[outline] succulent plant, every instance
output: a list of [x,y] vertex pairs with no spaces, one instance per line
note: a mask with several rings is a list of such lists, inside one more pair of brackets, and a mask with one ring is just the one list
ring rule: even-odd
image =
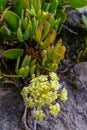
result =
[[15,71],[17,75],[21,75],[21,77],[27,77],[29,73],[31,75],[31,77],[34,73],[36,65],[36,59],[31,61],[31,56],[25,55],[25,56],[21,64],[20,69],[19,66],[20,62],[20,58],[17,59],[17,63],[16,66]]
[[[43,71],[43,70],[47,72],[51,71],[56,71],[58,67],[58,64],[63,57],[64,56],[65,48],[66,47],[62,46],[62,42],[55,43],[56,39],[56,36],[60,26],[65,20],[64,9],[58,12],[60,13],[57,13],[58,4],[58,0],[53,0],[55,1],[49,0],[51,1],[37,0],[23,0],[21,3],[21,0],[14,0],[14,11],[9,10],[9,8],[6,9],[3,13],[1,19],[1,21],[5,20],[5,25],[1,26],[0,31],[1,32],[3,37],[8,40],[11,40],[16,37],[21,42],[28,41],[26,40],[32,39],[36,44],[34,48],[33,44],[32,42],[32,47],[33,53],[27,53],[22,62],[20,66],[20,57],[16,57],[17,61],[15,72],[18,75],[25,77],[29,75],[29,74],[32,75],[35,71],[36,73],[36,75],[45,73]],[[34,51],[36,51],[37,55],[37,57],[34,57]],[[62,14],[64,17],[64,18],[62,18]],[[26,44],[29,46],[27,42]],[[37,49],[37,50],[35,49],[36,47]],[[35,62],[35,63],[32,62],[36,61]],[[27,47],[26,50],[28,49]],[[19,54],[19,49],[18,52]],[[27,62],[29,61],[30,63]],[[32,58],[31,56],[32,54]]]
[[[1,27],[0,31],[5,39],[9,40],[17,36],[18,40],[21,42],[23,42],[29,39],[29,38],[33,38],[33,35],[35,35],[39,25],[42,24],[42,27],[46,19],[48,21],[50,25],[50,32],[53,27],[56,31],[59,29],[59,25],[62,23],[60,22],[61,20],[63,24],[63,21],[60,19],[62,18],[61,11],[58,13],[57,13],[58,1],[59,0],[54,0],[54,2],[51,0],[48,2],[43,1],[39,0],[22,0],[22,3],[21,0],[14,0],[14,11],[12,11],[8,10],[8,8],[4,11],[2,15],[1,20],[2,22],[5,18],[5,25]],[[64,12],[62,9],[62,14],[64,14]],[[65,14],[64,16],[64,20],[65,22]],[[57,14],[60,14],[59,17]]]
[[0,0],[0,13],[2,13],[6,6],[6,4],[7,0]]

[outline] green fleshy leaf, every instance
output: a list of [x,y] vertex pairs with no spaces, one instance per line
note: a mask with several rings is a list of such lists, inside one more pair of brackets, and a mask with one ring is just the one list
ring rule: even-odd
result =
[[10,59],[17,59],[17,58],[22,56],[23,54],[23,50],[21,49],[9,49],[3,52],[3,57]]
[[87,5],[87,0],[68,0],[68,1],[71,6],[71,7],[76,8],[80,8]]
[[20,42],[23,42],[22,33],[21,29],[19,28],[18,27],[17,33],[17,37]]
[[5,8],[7,0],[0,0],[0,13],[2,13]]
[[31,56],[26,55],[23,60],[21,66],[22,67],[24,67],[28,65],[29,66],[31,60]]
[[56,11],[58,4],[58,0],[50,0],[51,2],[49,10],[50,13],[56,13]]
[[87,17],[84,15],[82,15],[82,18],[85,26],[87,29]]
[[26,9],[28,6],[28,0],[14,0],[14,11],[20,16],[21,16],[22,10],[26,10]]
[[14,12],[10,11],[6,11],[4,14],[5,19],[8,27],[11,31],[16,32],[18,28],[19,24],[19,18]]
[[6,26],[2,26],[0,30],[1,33],[3,38],[7,40],[13,40],[15,38],[16,34],[10,31]]
[[60,21],[59,21],[61,24],[65,22],[66,18],[66,16],[64,12],[61,12],[56,15],[56,19],[60,19]]
[[24,72],[22,73],[23,77],[27,77],[29,73],[29,68],[30,70],[29,66],[27,66],[24,68]]

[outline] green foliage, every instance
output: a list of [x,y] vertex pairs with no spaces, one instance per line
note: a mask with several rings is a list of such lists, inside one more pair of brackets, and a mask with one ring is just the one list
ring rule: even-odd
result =
[[[31,76],[34,74],[35,71],[35,67],[36,67],[36,59],[34,60],[31,59],[31,56],[25,55],[24,59],[23,60],[22,62],[21,65],[20,65],[20,58],[17,59],[16,68],[15,68],[15,72],[17,75],[21,75],[21,77],[27,77],[30,74]],[[20,67],[19,67],[20,66]]]
[[39,66],[39,69],[45,69],[52,72],[57,70],[58,66],[59,63],[61,59],[63,59],[65,51],[66,50],[64,46],[62,46],[62,42],[61,39],[57,42],[56,46],[53,47],[48,44],[49,43],[50,43],[50,39],[52,38],[48,37],[47,37],[49,42],[46,42],[44,43],[45,47],[46,48],[42,50],[41,55],[42,62],[41,63]]
[[[17,33],[16,34],[15,36],[17,36],[17,37],[20,42],[23,42],[29,39],[29,38],[33,39],[36,37],[32,36],[36,34],[36,31],[39,25],[42,24],[42,27],[46,19],[48,21],[50,25],[50,30],[49,30],[50,32],[53,27],[57,32],[59,28],[59,24],[60,26],[65,20],[65,15],[62,14],[64,14],[63,10],[58,13],[56,13],[58,5],[58,0],[56,0],[53,2],[52,0],[48,2],[44,2],[43,7],[44,10],[42,10],[42,2],[39,0],[35,1],[37,0],[27,1],[29,0],[23,0],[23,2],[22,2],[19,0],[15,0],[14,3],[14,11],[11,11],[5,10],[2,15],[3,19],[1,20],[5,19],[6,24],[3,26],[6,26],[4,30],[5,30],[3,35],[3,31],[1,31],[2,35],[6,40],[7,37],[7,40],[13,37],[14,39],[13,34]],[[6,27],[10,32],[10,36],[9,37],[7,30],[6,32]],[[49,6],[48,11],[45,6],[45,5]],[[59,16],[55,16],[58,14],[60,14]],[[64,18],[62,17],[63,15],[64,17]],[[43,29],[45,30],[44,27]]]
[[85,26],[86,29],[87,27],[87,17],[84,15],[82,15],[83,22]]
[[0,31],[2,35],[3,38],[4,36],[4,39],[9,40],[13,40],[11,39],[15,38],[16,34],[15,33],[10,31],[6,26],[2,26],[0,29]]
[[7,0],[0,0],[0,13],[2,13],[6,6]]
[[[39,25],[42,24],[42,27],[46,19],[48,21],[50,25],[50,30],[49,30],[50,32],[53,27],[57,32],[60,31],[61,27],[61,25],[65,22],[66,18],[64,11],[65,5],[69,3],[72,7],[77,6],[75,7],[85,6],[83,5],[87,4],[86,0],[83,1],[79,0],[79,2],[75,1],[74,2],[70,0],[71,1],[67,0],[51,0],[47,2],[46,1],[36,0],[22,0],[22,3],[21,0],[14,0],[14,11],[11,11],[5,10],[2,15],[3,19],[5,19],[6,24],[0,29],[3,37],[8,40],[12,40],[13,38],[17,36],[18,40],[21,42],[23,42],[29,39],[29,38],[33,39],[37,41],[39,39],[36,39],[33,35],[37,34],[36,33],[36,31]],[[59,6],[60,4],[63,9],[59,9]],[[9,34],[7,30],[9,30],[10,33]],[[43,30],[45,30],[44,27]],[[58,9],[58,13],[57,11]]]
[[[78,52],[78,60],[82,58],[80,57],[85,57],[85,56],[87,53],[87,38],[86,36],[85,43],[83,43],[79,51]],[[86,29],[87,31],[87,17],[84,15],[82,15],[83,24],[85,25],[83,25]]]
[[10,59],[13,59],[11,60],[16,59],[17,59],[17,58],[22,56],[23,54],[23,49],[10,49],[3,52],[3,57]]
[[19,18],[14,12],[10,11],[5,11],[4,14],[3,14],[8,28],[13,32],[16,32],[18,28]]
[[14,0],[14,12],[20,16],[21,16],[22,10],[26,10],[26,9],[28,6],[28,0]]
[[67,0],[71,6],[71,7],[76,8],[80,8],[87,5],[87,0]]
[[[5,25],[1,26],[0,31],[2,34],[3,38],[8,39],[6,40],[11,40],[16,37],[17,37],[18,41],[23,42],[29,40],[27,39],[32,39],[37,45],[36,44],[37,47],[36,54],[39,54],[35,57],[33,57],[34,53],[33,54],[30,53],[24,56],[24,59],[21,61],[20,57],[22,56],[22,50],[13,49],[7,50],[3,53],[3,56],[10,59],[17,59],[16,68],[15,67],[15,72],[18,77],[26,77],[29,75],[31,78],[34,73],[36,74],[36,75],[48,73],[50,71],[52,72],[57,70],[59,61],[64,58],[65,48],[66,47],[62,46],[62,42],[61,40],[57,42],[56,46],[54,46],[55,41],[56,39],[56,35],[59,30],[60,26],[62,25],[66,18],[64,13],[64,9],[59,10],[57,14],[58,2],[58,0],[54,0],[54,2],[51,0],[47,2],[48,1],[34,0],[23,0],[22,2],[19,0],[15,0],[14,3],[14,11],[10,11],[8,7],[3,13],[1,19],[2,23],[4,20]],[[36,47],[35,48],[33,48],[33,42],[32,44],[33,52]],[[15,74],[14,77],[16,77]]]
[[1,20],[2,22],[4,18],[5,19],[6,25],[1,26],[0,31],[2,35],[3,38],[7,40],[12,40],[16,37],[16,33],[18,28],[19,23],[18,25],[19,21],[19,18],[15,13],[11,11],[5,10],[3,13],[2,18],[1,16]]
[[86,56],[87,52],[87,38],[86,36],[85,43],[84,42],[78,51],[78,60],[79,60],[84,57]]

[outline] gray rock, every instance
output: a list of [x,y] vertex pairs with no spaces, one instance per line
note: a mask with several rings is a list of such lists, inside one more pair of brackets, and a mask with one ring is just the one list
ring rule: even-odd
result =
[[75,65],[74,68],[75,73],[78,75],[79,79],[87,85],[87,62],[80,62],[80,63]]
[[78,11],[83,14],[86,13],[87,13],[87,6],[86,6],[82,8],[77,8]]
[[21,128],[22,124],[21,126],[21,120],[23,108],[23,106],[21,98],[17,91],[14,91],[16,90],[12,88],[16,87],[9,84],[5,85],[6,84],[2,85],[1,83],[0,88],[0,130],[22,130]]

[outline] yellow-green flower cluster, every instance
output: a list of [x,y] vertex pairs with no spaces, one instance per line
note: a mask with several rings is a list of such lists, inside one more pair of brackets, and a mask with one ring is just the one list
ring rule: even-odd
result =
[[48,108],[50,109],[50,113],[53,115],[56,115],[60,110],[60,106],[57,102],[55,105],[52,105]]
[[42,119],[46,116],[45,115],[42,110],[35,110],[37,111],[33,111],[32,114],[36,119]]
[[67,94],[68,96],[68,93],[66,89],[67,88],[63,88],[60,94],[57,95],[60,97],[60,98],[62,102],[64,102],[68,99]]
[[[63,91],[62,91],[60,95],[58,95],[58,92],[58,91],[61,86],[58,81],[58,78],[56,74],[52,72],[50,73],[48,74],[50,75],[41,75],[32,79],[30,82],[29,86],[28,87],[24,87],[21,93],[25,103],[27,107],[33,108],[35,107],[36,109],[37,110],[32,112],[33,116],[37,119],[43,119],[45,116],[44,111],[43,113],[42,108],[44,105],[48,105],[49,109],[51,115],[57,115],[57,114],[60,110],[60,105],[54,101],[59,97],[57,96],[59,96],[62,101],[65,101],[65,97],[64,96],[67,96],[64,89]],[[65,92],[65,95],[64,94]]]

